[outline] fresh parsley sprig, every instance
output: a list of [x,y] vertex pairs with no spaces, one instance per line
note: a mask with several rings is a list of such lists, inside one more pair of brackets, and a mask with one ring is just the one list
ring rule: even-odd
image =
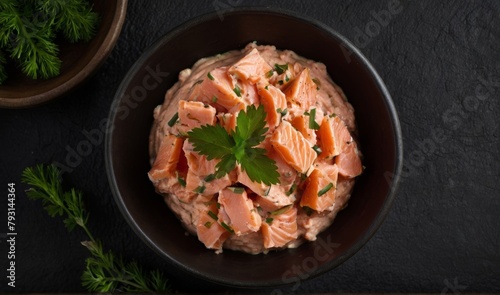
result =
[[221,159],[216,166],[215,176],[218,178],[222,177],[230,172],[236,167],[236,162],[241,165],[242,170],[246,172],[251,180],[269,185],[279,183],[279,175],[275,161],[267,157],[265,149],[255,147],[265,139],[265,134],[268,129],[265,125],[266,112],[261,104],[258,108],[253,105],[249,105],[245,111],[241,110],[237,117],[237,122],[235,130],[228,133],[221,125],[206,125],[193,129],[188,132],[188,140],[194,145],[194,151],[206,156],[208,160],[217,159]]
[[82,285],[92,292],[171,292],[170,288],[164,276],[158,271],[153,271],[148,274],[141,269],[136,262],[125,263],[111,251],[105,252],[100,241],[94,238],[87,226],[89,215],[85,210],[82,193],[74,189],[63,191],[59,170],[53,165],[47,166],[40,165],[33,167],[27,167],[22,174],[22,181],[30,186],[26,193],[29,198],[35,200],[41,200],[44,207],[51,217],[64,216],[64,224],[70,232],[77,226],[83,229],[90,240],[81,242],[90,252],[91,256],[86,259],[86,267],[82,276]]

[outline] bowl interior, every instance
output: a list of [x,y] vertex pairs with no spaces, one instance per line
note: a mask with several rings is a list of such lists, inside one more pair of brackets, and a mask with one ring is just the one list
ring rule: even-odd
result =
[[123,24],[126,12],[127,0],[111,0],[107,1],[92,1],[93,5],[93,10],[99,14],[100,20],[99,26],[93,39],[87,42],[70,43],[59,37],[56,42],[59,47],[59,57],[62,62],[60,75],[47,80],[41,79],[36,80],[29,78],[22,73],[18,66],[11,62],[7,65],[8,77],[4,84],[0,86],[0,107],[13,108],[21,108],[39,105],[65,94],[89,78],[98,68],[109,54],[114,46],[117,40]]
[[[110,116],[113,129],[107,136],[106,152],[108,172],[113,193],[122,212],[139,236],[160,255],[184,269],[205,279],[224,284],[251,287],[270,286],[291,283],[300,278],[310,277],[324,272],[338,265],[356,252],[371,236],[381,223],[390,206],[398,177],[393,179],[384,176],[399,174],[401,158],[401,137],[398,120],[389,95],[378,76],[362,55],[338,34],[320,24],[282,12],[252,9],[244,9],[225,13],[222,20],[215,14],[204,16],[176,29],[164,37],[140,58],[130,71],[117,92]],[[179,71],[192,66],[198,59],[242,47],[253,40],[261,44],[271,44],[280,49],[290,49],[303,56],[324,63],[334,81],[342,87],[355,110],[359,132],[360,146],[364,154],[365,172],[358,180],[347,208],[340,212],[332,226],[318,236],[318,240],[290,250],[271,252],[266,255],[250,255],[226,250],[220,256],[209,250],[193,236],[187,236],[180,223],[155,192],[147,176],[149,170],[148,139],[153,118],[153,108],[163,102],[165,92],[176,82]]]

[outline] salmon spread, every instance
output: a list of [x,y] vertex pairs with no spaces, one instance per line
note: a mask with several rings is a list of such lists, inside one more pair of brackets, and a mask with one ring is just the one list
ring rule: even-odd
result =
[[[166,92],[164,103],[155,108],[149,148],[152,167],[148,174],[157,192],[163,196],[166,203],[189,233],[193,234],[208,248],[220,254],[224,248],[253,254],[296,247],[305,241],[314,241],[319,233],[331,225],[337,213],[347,205],[357,176],[363,172],[360,152],[355,138],[356,130],[354,111],[342,91],[329,77],[325,65],[302,57],[289,50],[278,50],[274,47],[250,43],[243,49],[200,59],[191,68],[180,71],[178,82]],[[214,134],[226,140],[212,140],[207,132],[207,142],[220,148],[211,148],[197,143],[191,136],[204,130],[213,130]],[[246,140],[247,147],[239,147],[235,138],[247,129],[256,134],[257,141]],[[260,111],[263,115],[260,129],[247,122],[247,117]],[[258,170],[260,162],[271,163],[274,171]],[[276,175],[275,180],[266,179],[270,175]],[[234,156],[223,152],[236,151]]]

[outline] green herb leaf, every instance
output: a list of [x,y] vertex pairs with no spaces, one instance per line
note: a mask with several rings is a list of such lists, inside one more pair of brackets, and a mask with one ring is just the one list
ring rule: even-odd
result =
[[267,187],[267,188],[264,192],[264,196],[268,196],[270,192],[271,188],[271,186]]
[[196,193],[201,194],[205,191],[206,187],[203,185],[201,185],[197,187],[194,191]]
[[320,128],[319,124],[315,121],[316,109],[314,108],[310,110],[309,115],[309,128],[310,128],[314,130],[318,130]]
[[303,209],[307,216],[311,216],[314,212],[315,211],[311,208],[307,206],[303,206],[302,209]]
[[207,175],[204,179],[205,182],[210,182],[214,180],[216,178],[214,174],[211,174]]
[[216,178],[220,178],[234,170],[236,166],[236,157],[232,154],[227,154],[222,157],[220,161],[216,166],[216,170],[215,174]]
[[287,112],[288,114],[288,109],[286,108],[282,110],[281,108],[278,108],[277,111],[278,114],[279,112],[282,117],[286,116]]
[[182,178],[180,176],[177,178],[179,183],[182,187],[186,187],[186,181]]
[[218,219],[217,215],[213,212],[209,210],[207,214],[213,219],[217,221]]
[[294,183],[286,193],[287,196],[289,196],[296,190],[297,186],[295,183]]
[[240,111],[237,117],[237,123],[236,130],[234,136],[236,143],[240,145],[243,144],[248,147],[252,147],[258,144],[263,141],[265,137],[264,135],[269,129],[265,127],[266,121],[266,113],[262,104],[257,108],[253,105],[250,106],[248,106],[246,111]]
[[317,90],[319,90],[321,85],[321,82],[316,78],[312,78],[312,81],[316,84],[317,88]]
[[274,219],[269,217],[270,218],[266,218],[265,221],[267,224],[271,224]]
[[243,194],[241,193],[245,192],[245,189],[242,187],[226,187],[234,193],[239,194]]
[[241,90],[239,86],[237,84],[233,90],[238,97],[241,97]]
[[176,112],[168,122],[169,123],[167,123],[169,127],[171,127],[175,125],[179,117],[178,114],[178,112]]
[[221,221],[221,223],[220,223],[223,228],[229,232],[233,234],[235,233],[233,229],[228,225],[225,222]]
[[193,144],[195,151],[202,155],[206,155],[208,160],[211,160],[215,158],[219,158],[219,159],[228,154],[231,154],[234,141],[229,135],[223,127],[219,125],[205,125],[198,128],[195,128],[189,131],[188,134],[189,141]]
[[273,216],[279,215],[284,213],[288,211],[292,206],[292,204],[285,206],[281,208],[271,212],[270,214]]
[[269,70],[266,74],[266,77],[269,78],[273,76],[273,70]]
[[212,76],[210,72],[209,73],[208,71],[207,76],[210,80],[214,80],[214,77]]
[[275,64],[275,70],[279,75],[283,73],[287,70],[288,70],[288,64],[278,65],[280,64]]
[[65,37],[72,43],[83,41],[87,42],[94,36],[97,26],[99,17],[96,13],[92,11],[88,1],[76,0],[65,0],[64,2],[52,0],[46,0],[44,1],[39,1],[41,4],[39,9],[45,14],[54,16],[54,25],[56,30],[62,32]]
[[242,170],[246,172],[251,180],[253,181],[262,183],[266,185],[278,184],[280,175],[277,171],[278,168],[275,161],[271,159],[265,155],[266,150],[258,148],[253,149],[247,149],[246,157],[244,157],[239,161],[241,164]]
[[6,58],[2,50],[0,50],[0,86],[7,78],[7,73],[5,67],[5,66],[7,62]]
[[[70,42],[88,41],[94,36],[98,23],[98,15],[92,11],[89,1],[79,0],[69,0],[61,1],[55,0],[33,1],[24,1],[2,0],[0,6],[0,45],[20,67],[23,73],[29,77],[35,79],[41,78],[46,79],[60,75],[61,61],[58,56],[59,50],[56,44],[56,37],[61,35]],[[3,66],[0,62],[0,82],[5,79],[2,74]]]
[[333,187],[333,183],[330,183],[327,185],[322,189],[318,192],[318,196],[321,196],[325,194]]

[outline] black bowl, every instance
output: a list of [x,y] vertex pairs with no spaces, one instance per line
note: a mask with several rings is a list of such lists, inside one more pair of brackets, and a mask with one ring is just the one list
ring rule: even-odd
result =
[[[386,87],[374,69],[362,54],[346,39],[330,28],[316,21],[278,10],[246,8],[211,14],[196,18],[170,32],[144,53],[131,69],[118,89],[110,114],[110,128],[106,140],[106,164],[111,187],[118,206],[126,219],[138,235],[159,255],[189,273],[213,282],[240,287],[264,287],[284,285],[315,276],[330,270],[342,263],[360,249],[378,229],[388,212],[394,197],[402,165],[402,137],[397,114]],[[364,154],[364,164],[367,168],[356,184],[347,208],[340,212],[332,226],[318,236],[318,241],[306,243],[297,248],[257,255],[247,254],[225,250],[222,255],[206,249],[194,236],[187,236],[179,221],[156,193],[147,176],[149,168],[148,139],[153,119],[153,109],[163,102],[165,92],[176,82],[179,71],[192,66],[198,59],[235,49],[240,49],[252,41],[274,45],[279,49],[290,49],[303,56],[326,64],[330,76],[344,91],[355,109],[359,133],[360,146]]]

